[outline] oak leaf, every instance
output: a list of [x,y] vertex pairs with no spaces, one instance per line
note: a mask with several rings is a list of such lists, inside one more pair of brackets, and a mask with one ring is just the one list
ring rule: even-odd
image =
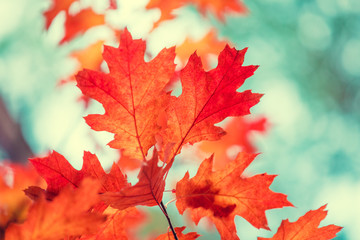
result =
[[24,223],[20,224],[13,224],[8,227],[5,233],[5,240],[56,240],[79,235],[96,233],[101,224],[106,220],[105,216],[98,213],[90,212],[89,211],[99,200],[98,192],[99,184],[94,180],[88,179],[84,179],[80,185],[79,188],[75,189],[69,186],[63,188],[59,195],[52,200],[54,201],[47,201],[43,195],[33,204],[29,211],[28,217]]
[[194,53],[190,58],[184,69],[182,69],[180,75],[182,87],[182,94],[178,97],[172,97],[166,110],[167,114],[167,126],[163,128],[162,135],[162,145],[161,150],[169,148],[169,144],[174,146],[170,149],[172,158],[176,155],[184,144],[188,143],[192,144],[204,140],[217,140],[226,133],[222,128],[213,125],[218,123],[230,116],[242,116],[250,113],[250,108],[259,102],[262,95],[253,93],[249,90],[242,92],[237,92],[247,78],[252,76],[257,67],[252,65],[248,66],[242,66],[246,49],[239,51],[226,45],[226,46],[219,56],[218,65],[215,69],[207,72],[203,70],[200,58]]
[[335,225],[330,225],[319,228],[320,223],[326,216],[328,212],[324,210],[326,206],[325,205],[316,210],[312,210],[308,212],[303,216],[299,218],[296,222],[290,222],[287,220],[283,220],[275,235],[271,238],[265,238],[259,237],[258,240],[305,240],[309,239],[314,240],[329,240],[335,238],[337,233],[343,228]]
[[[105,173],[97,157],[89,152],[84,152],[83,165],[81,170],[74,169],[70,163],[60,154],[55,151],[53,151],[48,157],[29,159],[40,175],[44,178],[48,185],[46,190],[48,194],[55,196],[60,192],[60,190],[69,185],[76,188],[85,177],[90,177],[96,179],[101,185],[99,192],[102,193],[108,191],[118,191],[128,185],[126,176],[124,176],[118,166],[114,163],[109,174]],[[39,195],[34,188],[27,191],[27,195],[35,195],[35,199]]]
[[271,209],[292,206],[284,194],[272,192],[269,188],[275,177],[274,175],[261,174],[250,177],[244,176],[243,172],[253,160],[257,154],[240,153],[235,160],[231,162],[222,170],[212,172],[213,160],[213,156],[203,161],[200,166],[197,173],[193,178],[189,179],[189,173],[187,172],[182,180],[179,181],[176,186],[176,196],[177,200],[176,205],[181,215],[186,209],[190,209],[192,219],[197,225],[202,217],[208,217],[215,225],[219,232],[222,239],[239,239],[237,235],[234,220],[236,215],[241,216],[254,226],[254,227],[268,229],[265,211]]
[[125,187],[118,192],[107,192],[102,195],[101,199],[112,207],[120,210],[139,205],[150,206],[160,205],[162,198],[165,186],[165,179],[168,172],[172,164],[165,165],[164,167],[159,167],[158,164],[159,160],[157,151],[154,150],[152,158],[148,161],[144,160],[138,176],[139,182],[132,186]]
[[204,141],[199,144],[198,149],[200,152],[210,153],[214,153],[214,169],[219,169],[224,168],[226,164],[234,159],[237,154],[237,151],[233,156],[229,155],[232,147],[234,149],[238,148],[240,150],[238,152],[242,151],[250,153],[255,153],[256,149],[253,142],[250,137],[254,132],[263,133],[266,131],[267,125],[267,120],[265,117],[261,117],[253,119],[242,117],[237,117],[229,120],[223,127],[227,134],[220,139],[216,141]]
[[[195,232],[191,232],[186,234],[182,233],[185,229],[185,227],[176,227],[174,229],[179,240],[192,240],[197,239],[200,235]],[[168,231],[168,233],[163,234],[157,237],[155,240],[175,240],[174,236],[172,232]]]
[[175,55],[174,48],[164,49],[150,62],[144,62],[145,44],[142,40],[133,40],[129,32],[126,30],[122,32],[120,40],[120,46],[116,48],[105,46],[103,56],[108,65],[110,70],[109,74],[85,69],[76,75],[78,86],[85,95],[95,99],[101,103],[105,110],[105,115],[95,114],[89,115],[85,119],[89,126],[93,129],[99,131],[107,131],[115,134],[114,140],[109,143],[110,147],[125,150],[125,154],[131,158],[144,159],[149,149],[149,148],[156,144],[155,137],[161,129],[157,123],[158,116],[168,104],[169,95],[163,89],[170,79],[174,72],[175,65],[173,62]]

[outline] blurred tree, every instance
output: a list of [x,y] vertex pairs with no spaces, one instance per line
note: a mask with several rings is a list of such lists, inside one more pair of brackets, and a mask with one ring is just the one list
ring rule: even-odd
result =
[[0,98],[0,146],[6,153],[8,159],[10,159],[15,162],[23,163],[27,163],[27,159],[31,156],[33,156],[33,153],[29,145],[26,141],[22,133],[22,130],[20,126],[12,117],[9,113],[3,100]]

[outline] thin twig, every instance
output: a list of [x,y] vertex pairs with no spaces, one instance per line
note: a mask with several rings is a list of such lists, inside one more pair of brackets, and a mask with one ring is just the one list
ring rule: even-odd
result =
[[171,230],[174,236],[174,239],[177,240],[178,240],[178,238],[175,231],[168,214],[165,206],[161,200],[160,206],[159,207],[163,210],[165,217],[166,217],[169,224]]

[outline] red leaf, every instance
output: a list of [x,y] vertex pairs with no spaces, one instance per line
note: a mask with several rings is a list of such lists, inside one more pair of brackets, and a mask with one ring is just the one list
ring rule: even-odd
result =
[[175,66],[173,62],[175,55],[174,48],[168,49],[163,49],[154,59],[149,62],[144,62],[145,44],[142,40],[133,40],[129,32],[126,29],[121,35],[120,44],[119,48],[105,46],[103,56],[109,67],[111,73],[107,74],[86,69],[78,73],[76,77],[79,87],[84,94],[102,103],[106,113],[103,115],[96,114],[87,116],[86,121],[94,130],[111,132],[115,134],[115,139],[109,143],[110,147],[120,149],[125,149],[125,154],[131,158],[145,159],[144,158],[149,148],[155,144],[155,136],[159,131],[160,128],[157,123],[157,118],[168,102],[169,95],[162,90],[171,78],[174,72]]
[[246,49],[239,51],[226,45],[219,57],[218,67],[208,72],[203,71],[200,58],[195,54],[191,56],[186,66],[181,72],[182,94],[177,98],[173,96],[167,109],[168,119],[167,126],[162,133],[164,149],[168,149],[168,145],[174,145],[171,156],[175,156],[179,151],[182,145],[188,143],[192,144],[204,140],[217,140],[226,133],[219,127],[213,125],[230,116],[242,116],[250,113],[249,109],[260,101],[261,94],[255,94],[248,90],[241,92],[236,91],[244,82],[246,78],[251,77],[258,66],[242,66]]
[[79,171],[73,168],[69,162],[60,154],[54,151],[48,156],[43,158],[39,158],[29,159],[29,160],[33,165],[39,174],[44,178],[48,185],[47,187],[47,191],[52,193],[56,195],[60,192],[61,189],[70,184],[74,186],[74,187],[78,187],[78,185],[83,178],[83,174],[78,174]]
[[[185,230],[185,227],[178,227],[174,229],[179,240],[192,240],[197,239],[200,235],[195,232],[191,232],[186,234],[181,233]],[[168,231],[168,233],[163,234],[157,237],[155,240],[175,240],[175,239],[172,232],[170,231]]]
[[125,209],[129,207],[140,205],[151,206],[159,205],[162,199],[163,194],[165,186],[165,178],[167,173],[171,166],[171,164],[164,167],[158,167],[158,155],[156,151],[154,151],[152,159],[148,161],[144,161],[139,173],[138,177],[139,181],[136,185],[123,188],[120,192],[107,192],[102,195],[102,200],[108,204],[112,207],[120,210]]
[[329,240],[335,238],[337,233],[343,228],[335,225],[330,225],[318,228],[321,221],[326,217],[327,213],[328,212],[324,210],[326,206],[325,205],[316,210],[312,210],[308,212],[303,216],[299,218],[296,222],[290,222],[287,220],[283,220],[276,234],[271,238],[265,238],[259,237],[258,240],[289,240],[287,239],[296,240],[302,240],[306,239],[317,240]]
[[222,239],[238,239],[234,222],[234,217],[238,215],[244,218],[255,227],[268,229],[265,213],[266,210],[288,206],[293,206],[287,200],[284,194],[272,192],[269,188],[275,176],[264,174],[247,177],[243,175],[243,172],[253,160],[256,155],[252,154],[240,153],[237,158],[226,166],[224,170],[212,172],[212,168],[213,156],[205,160],[201,164],[195,177],[189,179],[189,173],[187,172],[182,180],[177,183],[176,190],[176,194],[177,200],[176,205],[181,215],[189,207],[192,219],[197,225],[202,217],[208,217],[214,223],[220,234]]
[[92,27],[100,25],[103,25],[105,22],[105,16],[100,14],[95,13],[91,8],[86,8],[88,9],[83,9],[78,13],[74,15],[71,15],[67,13],[66,17],[65,26],[65,35],[61,41],[60,40],[60,44],[62,44],[66,42],[71,40],[77,36],[84,33],[84,32]]
[[[48,185],[47,192],[53,195],[57,195],[61,189],[62,189],[66,186],[71,185],[74,187],[78,187],[80,182],[86,177],[91,177],[96,179],[101,183],[100,193],[108,191],[118,191],[122,188],[127,185],[126,177],[122,174],[119,168],[116,164],[113,164],[112,168],[109,174],[106,174],[96,156],[88,152],[84,152],[83,168],[79,171],[73,168],[67,160],[60,154],[55,151],[47,157],[30,159],[31,162],[41,176],[44,178]],[[28,194],[37,194],[30,191]]]
[[109,8],[112,9],[117,9],[117,0],[109,0],[110,5]]
[[83,166],[80,172],[85,177],[91,177],[99,180],[101,184],[100,193],[107,192],[114,192],[118,191],[124,187],[129,185],[126,178],[126,175],[123,174],[117,164],[114,163],[109,173],[105,173],[97,157],[89,152],[84,152],[84,159]]
[[99,185],[95,180],[85,179],[76,190],[69,186],[63,189],[57,197],[52,201],[46,201],[42,196],[31,208],[27,220],[22,224],[11,224],[6,231],[5,236],[6,240],[28,240],[35,239],[39,240],[62,239],[73,236],[96,233],[99,227],[106,219],[106,217],[98,213],[92,213],[87,211],[99,201],[98,192]]

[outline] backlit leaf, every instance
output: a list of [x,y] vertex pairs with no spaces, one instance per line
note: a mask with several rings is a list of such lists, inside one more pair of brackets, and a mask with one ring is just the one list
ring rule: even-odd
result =
[[219,56],[218,65],[216,68],[208,72],[203,70],[200,58],[195,53],[191,56],[185,68],[182,70],[180,75],[182,87],[182,94],[177,98],[172,96],[169,106],[166,111],[168,116],[167,125],[162,133],[162,143],[164,151],[168,149],[170,144],[174,146],[171,147],[172,157],[176,155],[184,144],[188,143],[192,144],[204,140],[217,140],[226,133],[222,128],[213,125],[218,123],[230,116],[242,116],[250,113],[250,108],[259,102],[262,95],[253,93],[249,90],[242,92],[237,92],[247,78],[252,76],[258,66],[242,66],[246,49],[239,51],[233,48],[226,46]]
[[309,239],[314,240],[329,240],[335,238],[337,233],[343,228],[335,225],[330,225],[319,228],[320,223],[326,216],[328,212],[324,210],[326,206],[325,205],[316,210],[312,210],[308,212],[303,216],[299,218],[296,222],[290,222],[287,220],[283,220],[276,234],[271,238],[263,238],[259,237],[258,240],[305,240]]
[[139,173],[138,178],[139,179],[138,183],[133,186],[129,186],[124,188],[119,192],[107,192],[102,195],[102,200],[104,201],[112,207],[120,210],[125,209],[129,207],[140,205],[151,206],[160,205],[162,198],[165,186],[165,177],[171,166],[171,164],[164,167],[158,167],[158,155],[155,150],[152,159],[148,161],[144,161]]
[[22,224],[11,224],[5,233],[5,240],[54,240],[63,239],[70,236],[76,236],[84,234],[91,234],[97,232],[99,227],[106,219],[106,217],[98,213],[89,212],[89,209],[95,205],[99,201],[98,190],[99,186],[96,181],[89,179],[85,179],[77,189],[72,188],[69,186],[63,188],[59,195],[52,201],[46,201],[43,195],[38,199],[30,209],[27,220]]
[[[105,173],[99,161],[95,155],[88,152],[84,152],[83,164],[82,169],[79,171],[73,168],[71,164],[60,154],[55,151],[46,157],[30,159],[31,162],[40,175],[44,178],[48,185],[47,188],[47,192],[55,196],[66,186],[70,185],[76,188],[85,177],[90,177],[98,180],[101,185],[100,193],[108,191],[118,191],[127,185],[126,175],[125,177],[115,163],[113,165],[109,174]],[[31,196],[34,192],[30,191],[26,192]]]
[[261,174],[250,177],[244,176],[243,172],[257,155],[253,154],[240,153],[235,160],[231,162],[222,170],[212,172],[213,161],[213,157],[204,160],[200,166],[196,175],[190,179],[188,171],[182,180],[177,183],[176,190],[176,196],[177,200],[176,205],[181,215],[186,209],[190,209],[192,219],[197,225],[202,217],[207,217],[214,223],[220,234],[222,239],[239,239],[237,235],[234,220],[235,216],[241,216],[254,226],[254,227],[268,229],[267,220],[265,215],[265,211],[271,209],[292,206],[287,200],[284,194],[272,192],[269,188],[275,177],[274,175]]
[[103,56],[109,67],[111,73],[107,74],[86,69],[78,73],[76,77],[78,86],[84,94],[100,102],[105,109],[105,115],[93,114],[86,117],[86,121],[94,130],[111,132],[115,134],[115,139],[109,143],[110,147],[120,149],[124,149],[126,155],[132,158],[144,159],[148,149],[156,143],[155,138],[160,129],[157,120],[159,115],[168,103],[169,95],[164,92],[163,89],[173,75],[175,66],[173,62],[175,55],[174,48],[168,49],[163,49],[154,59],[149,62],[144,62],[145,44],[142,40],[133,40],[129,32],[126,29],[121,35],[120,44],[119,48],[105,46]]

